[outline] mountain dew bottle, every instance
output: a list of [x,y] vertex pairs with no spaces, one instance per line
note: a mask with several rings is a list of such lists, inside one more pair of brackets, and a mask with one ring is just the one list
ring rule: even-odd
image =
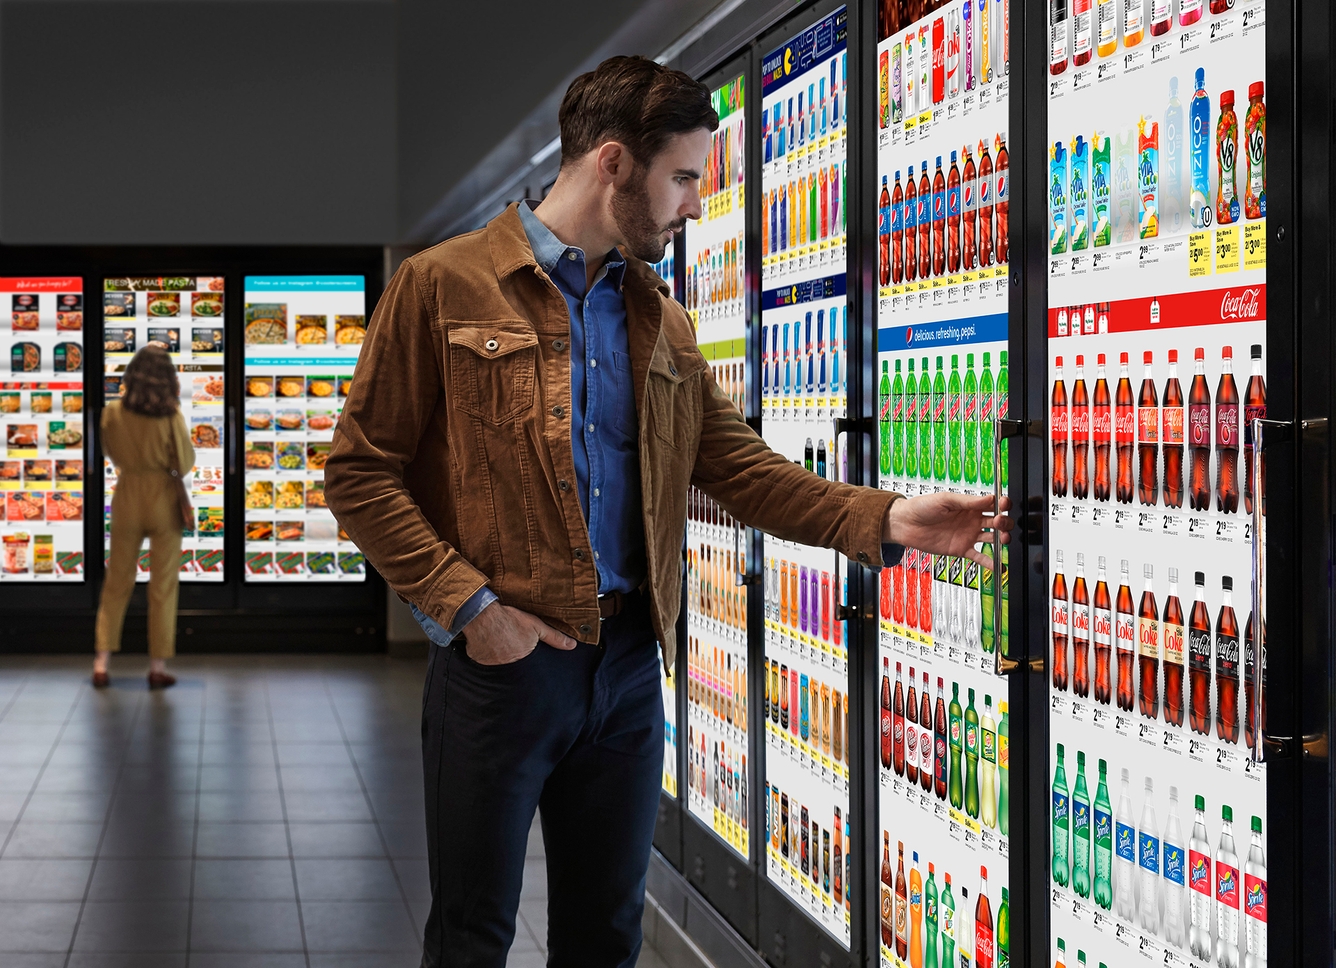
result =
[[943,367],[944,358],[940,355],[936,359],[936,369],[933,380],[932,393],[933,478],[940,482],[947,480],[947,384]]
[[1107,787],[1107,765],[1105,759],[1100,759],[1098,765],[1098,782],[1093,811],[1094,869],[1094,899],[1097,905],[1107,911],[1111,909],[1112,901],[1111,873],[1112,857],[1113,815]]
[[891,470],[898,479],[904,474],[905,464],[905,427],[904,414],[905,404],[904,383],[901,371],[901,362],[898,358],[895,362],[895,370],[890,392],[892,404],[891,428],[892,432],[891,453]]
[[[879,393],[879,467],[882,478],[889,477],[892,469],[892,427],[895,419],[892,386],[888,371],[889,361],[883,359]],[[897,373],[899,368],[897,360]]]
[[979,477],[982,484],[991,487],[994,480],[994,458],[993,451],[995,435],[995,405],[994,382],[990,367],[991,363],[991,354],[986,352],[983,356],[979,388]]
[[930,480],[932,476],[933,461],[932,440],[933,427],[932,420],[932,396],[928,358],[924,356],[918,385],[919,401],[918,425],[919,429],[919,451],[918,455],[919,477],[924,480]]
[[978,400],[978,385],[974,368],[974,353],[969,353],[966,357],[966,371],[964,379],[963,400],[964,417],[963,422],[963,470],[966,483],[975,484],[978,480],[979,465],[978,442],[979,423]]
[[959,483],[961,479],[963,458],[962,449],[962,383],[959,370],[959,355],[953,354],[951,358],[951,368],[947,390],[947,423],[949,440],[948,463],[948,476],[952,483]]
[[911,358],[908,362],[908,372],[904,387],[905,415],[905,424],[904,437],[905,441],[904,468],[905,477],[913,479],[918,476],[917,382],[915,376],[915,361]]
[[[1008,417],[1008,396],[1009,388],[1008,365],[1008,351],[1004,350],[1000,352],[999,372],[997,377],[995,406],[997,420],[1000,421]],[[1008,441],[1004,437],[1001,441],[1000,480],[1001,484],[1004,489],[1008,487],[1009,470],[1008,452]]]

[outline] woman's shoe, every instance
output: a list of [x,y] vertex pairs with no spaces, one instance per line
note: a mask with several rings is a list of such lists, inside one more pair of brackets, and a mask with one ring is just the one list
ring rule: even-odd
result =
[[99,689],[107,688],[110,684],[110,680],[109,673],[104,671],[94,671],[92,675],[92,684],[94,688]]
[[167,688],[173,686],[177,681],[175,677],[166,673],[149,672],[148,677],[148,685],[150,689],[158,689]]

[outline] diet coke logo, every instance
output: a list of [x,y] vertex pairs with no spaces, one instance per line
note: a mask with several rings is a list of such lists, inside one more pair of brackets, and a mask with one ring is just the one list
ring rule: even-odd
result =
[[1222,298],[1220,314],[1222,320],[1250,320],[1258,318],[1260,311],[1260,288],[1253,287],[1236,294],[1231,290],[1227,290]]

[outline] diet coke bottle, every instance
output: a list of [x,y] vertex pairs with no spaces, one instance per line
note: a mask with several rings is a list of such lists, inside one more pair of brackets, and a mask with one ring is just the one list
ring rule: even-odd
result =
[[1073,692],[1082,698],[1089,697],[1090,685],[1089,660],[1091,625],[1089,598],[1084,572],[1085,555],[1078,552],[1076,560],[1076,574],[1073,586],[1070,612],[1071,622],[1071,639],[1074,666],[1073,679]]
[[1158,610],[1153,590],[1153,566],[1148,563],[1144,565],[1144,586],[1139,605],[1137,624],[1137,637],[1139,656],[1139,708],[1142,715],[1152,720],[1157,719],[1159,712],[1159,688],[1160,630]]
[[1095,661],[1095,681],[1094,694],[1097,702],[1107,705],[1111,699],[1110,671],[1113,631],[1112,604],[1106,578],[1106,558],[1101,555],[1098,559],[1098,567],[1093,606],[1093,630]]
[[1164,661],[1164,720],[1172,725],[1181,727],[1183,720],[1183,686],[1185,637],[1184,618],[1178,594],[1178,569],[1171,567],[1169,571],[1169,596],[1166,602],[1161,629]]
[[1056,552],[1056,565],[1052,591],[1052,639],[1053,643],[1052,672],[1053,687],[1057,690],[1066,691],[1068,687],[1068,645],[1070,622],[1070,610],[1066,580],[1063,571],[1063,551],[1059,548]]
[[1169,375],[1163,395],[1163,407],[1161,411],[1161,440],[1163,452],[1163,493],[1166,506],[1181,507],[1183,494],[1184,401],[1177,373],[1177,350],[1170,350],[1168,354],[1169,364]]
[[1136,438],[1134,403],[1128,370],[1128,354],[1123,352],[1120,356],[1120,375],[1116,390],[1115,403],[1115,426],[1114,430],[1117,455],[1117,487],[1116,496],[1119,503],[1131,504],[1134,489],[1133,470],[1133,455]]
[[1138,426],[1139,500],[1142,505],[1156,505],[1158,497],[1157,473],[1158,465],[1159,422],[1158,400],[1152,372],[1153,353],[1146,350],[1143,361],[1143,379],[1138,400]]
[[1136,626],[1129,583],[1129,562],[1122,558],[1120,570],[1120,585],[1117,593],[1116,606],[1115,629],[1117,668],[1117,706],[1129,712],[1133,707],[1135,691],[1134,678],[1134,657],[1136,649]]

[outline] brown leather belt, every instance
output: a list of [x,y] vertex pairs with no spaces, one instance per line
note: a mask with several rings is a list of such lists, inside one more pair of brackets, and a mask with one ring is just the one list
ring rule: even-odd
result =
[[601,620],[606,620],[619,614],[637,601],[642,592],[638,589],[628,593],[617,591],[598,596],[598,602]]

